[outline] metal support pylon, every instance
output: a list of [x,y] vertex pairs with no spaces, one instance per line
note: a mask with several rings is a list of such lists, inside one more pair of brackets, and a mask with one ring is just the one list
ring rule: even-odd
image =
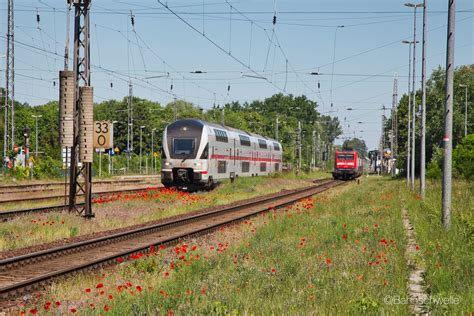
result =
[[[69,212],[74,211],[83,216],[89,218],[94,216],[92,211],[91,200],[92,185],[91,178],[91,162],[83,162],[80,166],[78,165],[80,128],[79,123],[82,104],[80,97],[80,88],[86,87],[90,87],[90,28],[89,11],[91,4],[91,0],[68,0],[68,2],[73,4],[75,11],[74,40],[74,58],[73,69],[76,80],[74,111],[74,140],[71,152],[70,185],[69,204]],[[77,198],[81,192],[84,196],[84,206],[79,205]]]
[[13,0],[8,0],[7,34],[6,59],[5,79],[6,79],[4,102],[4,143],[3,154],[4,164],[9,149],[12,150],[15,144],[14,135],[15,137],[15,129],[14,114],[15,108],[14,104],[15,100],[14,93],[15,82],[14,73],[14,13]]

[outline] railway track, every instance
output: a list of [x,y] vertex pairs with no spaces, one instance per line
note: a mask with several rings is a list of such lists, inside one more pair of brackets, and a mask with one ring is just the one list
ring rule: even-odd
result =
[[[68,205],[62,204],[61,205],[41,206],[42,207],[23,209],[7,211],[0,211],[0,221],[7,221],[12,219],[18,216],[26,215],[27,214],[42,213],[58,211],[61,211],[68,208]],[[140,188],[121,190],[113,190],[98,192],[93,193],[93,196],[101,195],[105,194],[122,193],[137,193],[142,192],[151,187],[144,187]],[[157,189],[159,187],[154,187],[150,189]],[[83,203],[78,203],[78,205],[83,205]],[[52,199],[54,198],[48,197],[47,199]],[[31,200],[42,200],[40,199],[33,199]],[[60,198],[64,198],[63,194]],[[80,193],[79,196],[83,196]],[[2,204],[0,201],[0,205]]]
[[[64,182],[59,182],[54,182],[31,183],[21,184],[0,184],[0,193],[13,193],[26,191],[30,192],[33,191],[37,191],[54,190],[55,188],[61,190],[64,188]],[[101,180],[93,181],[93,185],[100,185],[115,184],[113,185],[122,184],[129,184],[142,183],[151,180],[155,180],[161,177],[158,175],[151,176],[136,178],[126,178],[114,180],[115,179],[107,180]]]
[[[0,205],[5,204],[18,202],[31,201],[40,201],[56,199],[64,198],[64,193],[61,194],[57,193],[57,194],[45,196],[21,196],[11,197],[7,200],[0,201]],[[91,193],[95,196],[103,194],[108,194],[120,192],[129,192],[141,190],[145,190],[146,188],[150,186],[151,185],[142,184],[139,188],[135,188],[122,190],[108,190],[98,191]],[[82,196],[84,194],[79,192],[78,196]]]
[[261,197],[257,200],[243,201],[230,206],[217,207],[211,210],[201,210],[183,216],[166,219],[160,222],[100,237],[15,257],[0,260],[0,298],[5,301],[19,296],[26,292],[37,290],[42,288],[54,279],[116,263],[118,258],[125,258],[135,253],[148,251],[152,245],[171,245],[186,237],[202,235],[214,230],[223,225],[239,221],[266,211],[270,208],[280,208],[291,204],[344,183],[345,182],[330,180],[316,185],[294,190],[285,191]]

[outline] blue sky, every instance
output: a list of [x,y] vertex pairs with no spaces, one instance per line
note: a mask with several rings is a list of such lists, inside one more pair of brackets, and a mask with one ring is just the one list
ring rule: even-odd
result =
[[[411,40],[413,35],[413,10],[404,6],[405,1],[354,1],[222,0],[162,0],[177,16],[157,1],[107,0],[93,0],[91,18],[91,47],[92,81],[96,103],[111,98],[120,99],[128,93],[128,80],[132,80],[135,95],[164,103],[170,102],[174,97],[186,99],[204,108],[234,100],[250,101],[267,97],[279,92],[297,95],[304,94],[318,103],[320,112],[339,117],[343,124],[345,136],[355,136],[365,139],[370,149],[377,146],[381,131],[382,106],[391,107],[393,78],[397,73],[399,81],[399,96],[407,90],[408,48],[400,40]],[[16,46],[16,99],[36,106],[58,97],[57,85],[53,85],[63,64],[63,56],[66,28],[66,0],[15,0]],[[447,1],[428,1],[428,39],[427,60],[428,72],[445,62],[447,11]],[[473,63],[473,32],[474,6],[471,0],[457,0],[455,65]],[[4,55],[7,0],[0,0],[0,56]],[[422,14],[420,9],[417,18],[417,39],[421,41]],[[417,73],[421,75],[421,44],[417,48]],[[4,58],[0,58],[0,86],[4,86]],[[130,9],[134,15],[135,31],[131,27]],[[272,21],[274,11],[277,17],[273,34]],[[319,72],[320,76],[311,76],[309,72]],[[191,74],[197,70],[207,72],[202,74]],[[37,10],[40,16],[39,25],[36,20]],[[266,79],[248,77],[259,76]]]

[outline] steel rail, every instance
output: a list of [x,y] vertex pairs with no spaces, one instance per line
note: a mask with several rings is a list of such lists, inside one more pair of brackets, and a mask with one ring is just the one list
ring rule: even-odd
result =
[[[206,219],[213,218],[215,222],[202,228],[170,237],[164,237],[158,242],[147,239],[142,241],[146,246],[132,247],[100,258],[82,263],[73,267],[69,266],[24,280],[0,288],[0,297],[7,298],[18,294],[27,289],[43,285],[57,277],[97,267],[116,262],[117,258],[125,257],[139,251],[146,252],[151,245],[168,244],[173,244],[186,237],[205,233],[223,225],[235,222],[269,210],[263,206],[272,201],[272,208],[280,208],[344,183],[340,181],[329,181],[318,185],[314,185],[300,189],[282,192],[264,197],[256,201],[245,201],[239,204],[196,214],[177,219],[172,218],[160,223],[93,239],[83,241],[24,255],[0,260],[0,280],[4,277],[14,275],[16,268],[44,261],[50,258],[55,258],[89,250],[106,245],[109,250],[110,244],[137,238],[152,234],[164,230],[178,227],[193,223],[205,222]],[[260,206],[260,208],[228,219],[224,217],[234,212],[243,211]],[[220,214],[222,219],[218,221]]]
[[[64,209],[68,208],[68,205],[59,205],[45,206],[34,208],[24,209],[5,211],[0,211],[0,221],[6,221],[11,219],[17,216],[33,213],[43,213],[47,212],[60,211]],[[94,192],[93,196],[104,194],[111,194],[119,192],[124,193],[137,193],[142,192],[147,190],[147,188],[138,188],[136,189],[116,190],[100,192]],[[34,201],[39,201],[43,200],[52,199],[64,198],[64,195],[56,197],[45,197],[37,199],[36,198],[30,199]],[[9,201],[7,202],[0,202],[0,205],[15,202],[13,201]],[[158,189],[162,187],[154,187],[151,189]],[[78,205],[82,205],[84,203],[78,203]],[[25,199],[20,201],[27,201]],[[82,194],[78,195],[82,197]]]
[[[0,201],[0,205],[2,204],[6,204],[15,202],[32,201],[40,201],[54,199],[64,198],[64,192],[63,194],[59,194],[46,196],[34,197],[16,197],[9,200],[4,201]],[[96,196],[97,195],[113,193],[122,192],[130,192],[142,190],[146,190],[146,189],[151,186],[146,187],[144,183],[143,185],[144,187],[128,189],[120,190],[107,190],[95,192],[91,193]],[[158,186],[153,186],[153,188],[158,188]],[[82,194],[78,194],[78,196],[84,195]],[[161,183],[159,187],[163,187],[161,185]]]

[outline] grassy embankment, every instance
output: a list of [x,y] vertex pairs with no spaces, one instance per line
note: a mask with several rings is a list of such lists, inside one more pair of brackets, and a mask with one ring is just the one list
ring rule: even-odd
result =
[[[124,314],[139,313],[210,314],[326,314],[359,313],[381,314],[409,314],[409,305],[388,303],[407,298],[406,290],[408,270],[405,259],[405,234],[402,226],[400,211],[402,203],[409,207],[411,219],[417,232],[421,255],[427,268],[427,280],[430,294],[434,297],[457,297],[459,304],[434,304],[430,306],[435,314],[446,313],[460,314],[472,311],[472,249],[472,229],[467,231],[467,222],[472,223],[472,190],[465,182],[454,188],[453,226],[448,236],[439,225],[439,185],[429,183],[426,205],[417,196],[407,192],[403,182],[371,177],[358,185],[354,183],[335,189],[281,212],[269,213],[199,239],[187,240],[173,249],[155,250],[156,255],[128,260],[111,269],[99,271],[94,275],[81,276],[55,284],[37,303],[28,303],[23,309],[44,310],[44,303],[51,312],[72,310],[85,314],[100,313]],[[55,302],[61,302],[57,308]]]
[[28,305],[26,310],[35,306],[41,310],[44,303],[52,302],[51,309],[56,309],[53,302],[60,301],[62,311],[73,308],[81,312],[88,313],[92,310],[117,314],[129,314],[135,312],[189,314],[229,313],[234,314],[254,313],[261,314],[369,312],[406,313],[409,308],[405,305],[390,305],[382,303],[386,295],[405,297],[407,272],[404,256],[404,232],[401,224],[400,203],[397,197],[398,184],[387,180],[369,179],[359,186],[353,183],[304,202],[283,212],[272,212],[197,240],[189,240],[173,249],[157,250],[157,255],[148,258],[132,259],[102,274],[83,276],[54,285],[38,305]]
[[[451,227],[447,232],[441,224],[441,181],[429,181],[426,192],[426,201],[422,202],[417,194],[410,194],[404,185],[400,191],[406,199],[406,206],[409,211],[410,219],[415,228],[420,249],[420,264],[424,266],[426,270],[425,280],[427,284],[427,290],[432,299],[427,303],[434,313],[465,314],[474,312],[474,186],[472,182],[460,181],[454,182],[452,193],[452,220]],[[440,299],[460,300],[458,304],[439,304]]]
[[[191,194],[183,194],[167,191],[162,193],[150,191],[146,197],[129,194],[123,194],[121,200],[94,204],[94,210],[96,217],[92,220],[87,221],[73,214],[65,213],[51,213],[39,215],[26,215],[0,225],[0,251],[15,249],[97,232],[142,223],[175,215],[211,206],[229,203],[240,200],[253,197],[308,185],[308,183],[297,180],[294,174],[285,174],[272,177],[262,177],[240,178],[232,184],[227,181],[211,192],[202,192]],[[323,178],[330,176],[326,173],[320,172],[316,173],[299,175],[308,179]]]

